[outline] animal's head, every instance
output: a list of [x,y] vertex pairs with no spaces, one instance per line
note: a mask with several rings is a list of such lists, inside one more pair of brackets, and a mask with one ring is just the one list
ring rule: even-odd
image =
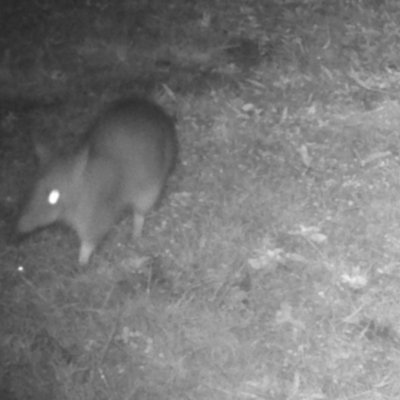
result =
[[18,222],[18,230],[21,232],[29,232],[37,228],[45,226],[62,219],[75,202],[79,195],[77,191],[77,182],[82,176],[86,160],[85,155],[71,156],[54,156],[45,149],[40,148],[36,150],[40,163],[39,175],[26,205]]

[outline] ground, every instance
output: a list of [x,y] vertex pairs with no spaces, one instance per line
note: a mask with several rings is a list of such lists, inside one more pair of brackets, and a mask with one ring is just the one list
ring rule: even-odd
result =
[[[152,0],[76,0],[72,2],[5,0],[0,17],[0,255],[0,398],[6,400],[88,399],[105,400],[217,399],[222,400],[400,399],[400,270],[399,88],[400,66],[399,49],[400,4],[394,0],[328,0],[272,1],[200,0],[195,2]],[[129,213],[123,216],[98,248],[88,267],[77,265],[79,243],[74,231],[57,224],[22,238],[15,233],[15,223],[36,177],[35,143],[42,142],[53,148],[73,147],[101,107],[113,99],[141,94],[160,104],[176,121],[180,150],[179,162],[159,207],[146,219],[143,239],[132,241]]]

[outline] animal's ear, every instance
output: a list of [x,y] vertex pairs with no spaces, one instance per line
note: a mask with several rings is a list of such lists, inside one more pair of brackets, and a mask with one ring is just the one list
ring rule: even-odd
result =
[[52,152],[49,148],[41,143],[35,143],[35,153],[38,159],[41,166],[48,164],[52,158],[53,153]]
[[89,156],[89,152],[87,148],[84,149],[84,150],[79,153],[78,154],[74,160],[73,171],[73,175],[74,179],[78,179],[81,180],[82,175],[83,175],[87,165]]

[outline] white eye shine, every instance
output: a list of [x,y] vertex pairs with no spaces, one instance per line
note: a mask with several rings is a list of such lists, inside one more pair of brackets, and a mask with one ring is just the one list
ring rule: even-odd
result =
[[58,201],[60,197],[60,193],[59,191],[54,189],[54,190],[51,191],[48,197],[48,200],[49,204],[53,205],[57,204]]

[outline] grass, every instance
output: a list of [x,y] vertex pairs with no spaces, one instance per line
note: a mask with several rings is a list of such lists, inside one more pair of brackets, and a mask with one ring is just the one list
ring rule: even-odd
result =
[[[399,262],[399,176],[398,31],[400,8],[396,1],[301,1],[296,3],[227,1],[169,2],[154,1],[86,2],[60,5],[31,2],[11,2],[4,6],[0,44],[0,121],[1,125],[0,246],[2,265],[0,272],[0,397],[5,400],[44,399],[152,399],[292,399],[398,399],[400,395]],[[78,243],[74,233],[62,227],[49,227],[16,244],[12,239],[13,225],[36,167],[31,144],[37,139],[59,146],[73,144],[105,102],[135,93],[146,94],[177,117],[181,159],[160,207],[145,220],[144,247],[129,240],[129,217],[115,225],[87,268],[77,267]]]

